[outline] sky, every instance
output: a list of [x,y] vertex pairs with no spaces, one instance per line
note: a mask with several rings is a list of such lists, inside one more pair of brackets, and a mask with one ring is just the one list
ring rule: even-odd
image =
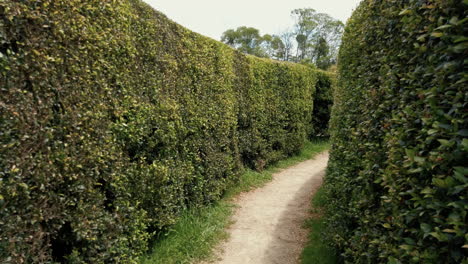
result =
[[191,30],[210,37],[214,39],[219,40],[223,32],[229,29],[235,29],[240,26],[244,26],[253,27],[259,29],[261,34],[278,34],[292,27],[294,22],[290,15],[291,10],[299,8],[314,8],[317,12],[326,13],[344,22],[350,17],[352,12],[361,0],[250,0],[142,0],[149,4],[154,8],[162,12],[172,20]]

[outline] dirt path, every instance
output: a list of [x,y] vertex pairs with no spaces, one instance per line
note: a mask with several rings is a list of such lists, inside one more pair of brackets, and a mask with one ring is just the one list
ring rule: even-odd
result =
[[298,263],[301,252],[307,240],[308,231],[303,228],[304,221],[309,215],[310,201],[313,194],[322,182],[322,178],[328,161],[328,153],[325,152],[316,156],[313,160],[306,161],[284,170],[274,175],[273,180],[264,187],[241,195],[235,201],[239,207],[233,217],[234,222],[229,229],[230,239],[219,246],[215,263],[226,264],[269,264],[276,263],[281,264]]

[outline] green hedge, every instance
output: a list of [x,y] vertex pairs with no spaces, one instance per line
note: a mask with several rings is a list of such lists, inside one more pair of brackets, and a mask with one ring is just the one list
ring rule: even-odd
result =
[[313,104],[314,108],[312,114],[312,126],[310,126],[309,139],[313,139],[315,137],[329,137],[329,123],[331,111],[333,103],[333,90],[336,86],[336,75],[335,73],[318,70],[317,75],[316,91],[315,95],[313,99]]
[[467,81],[468,34],[467,1],[456,0],[426,1],[394,0],[390,1],[364,0],[347,23],[339,58],[339,84],[335,94],[331,125],[332,150],[325,186],[327,193],[327,221],[329,237],[340,250],[345,263],[467,263],[468,238],[467,234],[468,190],[467,168],[468,146],[467,104],[468,100]]
[[306,140],[311,122],[312,101],[317,77],[314,68],[299,65],[248,57],[221,43],[194,33],[174,23],[139,0],[101,0],[71,1],[67,0],[23,1],[6,1],[0,2],[0,227],[0,263],[38,263],[55,262],[82,263],[129,263],[146,250],[148,241],[153,234],[174,223],[184,208],[202,206],[220,198],[228,184],[234,183],[245,166],[259,169],[299,150]]

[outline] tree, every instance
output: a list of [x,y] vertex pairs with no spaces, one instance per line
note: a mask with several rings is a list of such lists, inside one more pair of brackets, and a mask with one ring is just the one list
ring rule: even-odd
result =
[[341,43],[341,37],[344,31],[344,24],[340,21],[333,18],[327,14],[319,13],[315,10],[311,8],[304,8],[302,9],[296,9],[291,12],[291,16],[295,19],[295,23],[294,28],[285,31],[279,35],[261,35],[258,29],[243,26],[236,29],[230,29],[224,32],[221,38],[221,41],[245,53],[261,57],[267,57],[279,60],[290,61],[305,63],[311,63],[322,69],[328,69],[331,65],[336,64],[339,47]]
[[247,27],[243,26],[236,29],[230,29],[224,32],[221,38],[221,41],[242,52],[260,57],[266,57],[275,59],[279,60],[283,60],[285,56],[286,48],[280,36],[267,34],[261,37],[259,30],[252,27]]
[[[321,66],[329,65],[336,60],[344,28],[344,24],[340,21],[333,18],[327,14],[317,12],[311,8],[306,8],[302,9],[296,9],[291,12],[292,17],[296,20],[294,29],[294,33],[296,37],[297,46],[296,55],[296,61],[307,61],[317,64],[319,57]],[[329,62],[325,61],[328,56],[329,58]]]
[[267,52],[263,49],[262,44],[264,41],[263,37],[261,37],[259,30],[252,27],[247,27],[243,26],[236,29],[237,30],[230,29],[224,32],[221,38],[221,41],[245,53],[250,54],[261,57],[268,57]]
[[330,53],[330,48],[326,40],[322,37],[320,37],[316,45],[313,50],[311,58],[313,63],[319,68],[325,70],[329,68],[333,63]]
[[295,33],[297,45],[296,56],[298,62],[306,58],[307,50],[310,45],[308,45],[316,28],[317,28],[318,23],[315,18],[317,14],[315,10],[311,8],[305,9],[296,9],[291,12],[292,16],[296,19],[295,29]]
[[267,34],[262,37],[263,41],[261,46],[262,46],[269,58],[271,58],[279,60],[284,60],[286,50],[285,49],[285,45],[280,37],[276,35],[269,35]]
[[284,32],[279,36],[284,46],[284,52],[282,60],[287,61],[291,61],[293,58],[294,37],[294,33],[291,31],[288,30]]

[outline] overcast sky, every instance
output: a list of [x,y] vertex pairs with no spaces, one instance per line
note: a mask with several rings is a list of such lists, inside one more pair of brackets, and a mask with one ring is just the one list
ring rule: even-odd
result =
[[261,34],[277,34],[292,26],[293,21],[290,15],[291,10],[298,8],[313,8],[319,12],[328,14],[335,18],[345,22],[350,16],[352,12],[361,0],[251,0],[143,0],[156,9],[162,12],[171,19],[191,30],[218,40],[225,30],[242,26],[247,26],[259,29]]

